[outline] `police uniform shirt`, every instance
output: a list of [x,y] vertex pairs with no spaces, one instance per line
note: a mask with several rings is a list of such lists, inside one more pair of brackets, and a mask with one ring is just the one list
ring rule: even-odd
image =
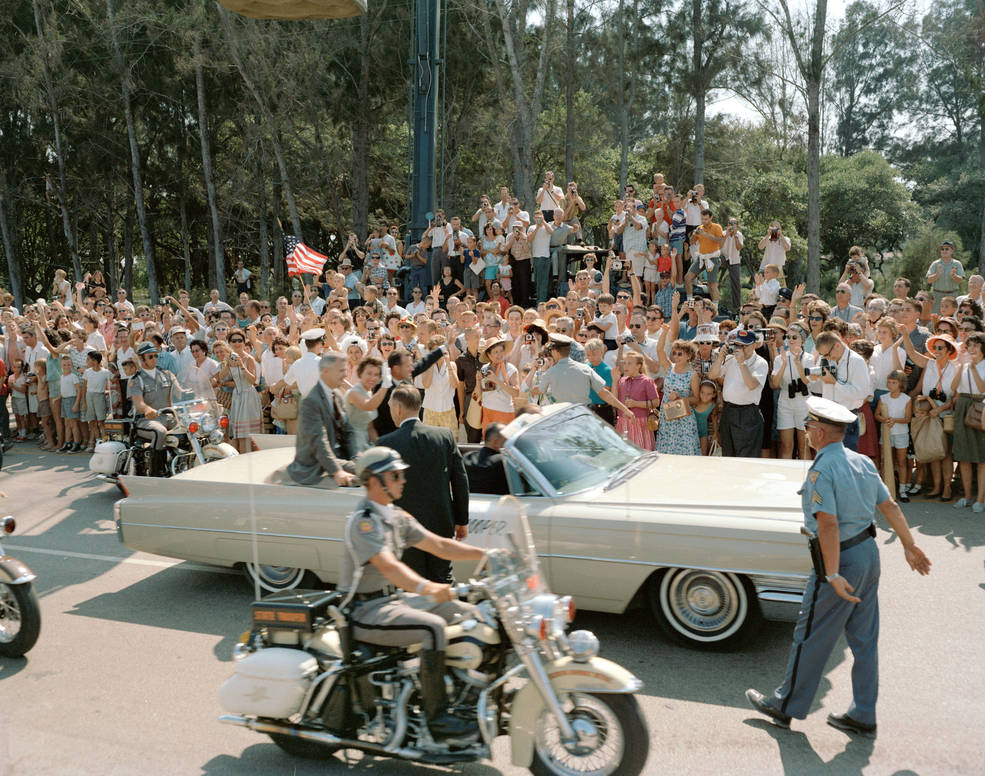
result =
[[319,366],[320,356],[314,353],[306,352],[302,357],[290,365],[283,378],[286,384],[296,383],[303,399],[319,381],[320,371]]
[[[868,366],[862,356],[844,345],[843,352],[837,363],[837,373],[836,382],[832,384],[822,382],[822,397],[833,401],[853,411],[858,409],[872,392],[871,383]],[[819,357],[816,363],[821,363]]]
[[388,550],[399,559],[406,548],[416,545],[427,536],[427,531],[409,513],[392,505],[381,505],[365,498],[347,520],[339,586],[339,590],[348,590],[352,583],[357,565],[363,570],[355,592],[360,593],[376,592],[390,585],[382,573],[368,561],[383,550]]
[[745,363],[748,370],[758,384],[754,390],[750,390],[745,383],[737,356],[731,356],[726,358],[722,366],[723,383],[722,394],[724,402],[736,405],[754,405],[758,406],[769,369],[767,362],[760,356],[754,353]]
[[877,506],[890,498],[890,494],[873,463],[868,457],[850,450],[839,443],[831,443],[818,451],[801,492],[805,526],[813,532],[817,532],[816,512],[821,511],[837,516],[840,542],[848,539],[864,531],[872,521]]
[[590,404],[591,391],[607,387],[604,381],[589,365],[576,362],[568,358],[562,358],[553,366],[545,372],[540,381],[539,386],[542,393],[551,397],[554,402],[570,402],[580,404]]
[[141,396],[146,405],[156,410],[171,406],[171,393],[176,380],[175,376],[170,372],[160,368],[156,368],[153,375],[144,370],[138,371],[129,381],[127,389],[127,398],[131,399],[136,396]]

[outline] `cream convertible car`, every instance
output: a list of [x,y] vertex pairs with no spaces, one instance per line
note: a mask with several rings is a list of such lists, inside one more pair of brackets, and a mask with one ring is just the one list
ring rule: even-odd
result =
[[[522,415],[506,428],[505,465],[512,493],[524,505],[552,591],[574,596],[580,609],[619,613],[639,604],[648,605],[667,633],[691,646],[735,645],[761,618],[795,620],[810,565],[797,494],[806,472],[805,462],[643,454],[583,406],[554,405],[542,415]],[[312,574],[326,584],[337,582],[345,521],[362,495],[359,487],[331,490],[268,483],[272,474],[292,460],[293,448],[280,446],[207,464],[167,479],[124,477],[126,496],[114,508],[120,539],[130,549],[223,566],[240,566],[269,592],[313,583]],[[471,535],[496,530],[487,516],[499,497],[475,493],[470,497]],[[258,538],[254,557],[252,521]]]

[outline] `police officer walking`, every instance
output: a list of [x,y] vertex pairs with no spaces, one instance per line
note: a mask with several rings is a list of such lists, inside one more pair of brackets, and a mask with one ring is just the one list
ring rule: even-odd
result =
[[780,727],[789,728],[791,718],[804,719],[808,713],[829,656],[843,632],[853,653],[853,702],[845,714],[828,714],[827,723],[849,733],[874,737],[876,730],[875,710],[878,688],[878,590],[880,562],[872,518],[877,507],[900,539],[908,565],[923,576],[929,573],[931,562],[915,544],[904,515],[885,486],[871,460],[844,447],[845,429],[856,420],[853,412],[829,399],[809,397],[806,430],[809,443],[817,452],[802,489],[802,506],[814,567],[807,584],[785,676],[781,685],[768,697],[751,688],[745,694],[753,708],[771,718]]
[[185,393],[172,372],[157,367],[158,350],[151,342],[144,342],[137,347],[141,368],[129,381],[127,393],[132,402],[136,419],[136,436],[152,443],[152,455],[150,476],[165,476],[166,453],[165,446],[167,430],[164,424],[158,420],[159,410],[171,406],[178,394]]
[[430,532],[408,513],[392,504],[403,492],[407,465],[396,450],[375,445],[356,458],[356,475],[366,488],[366,497],[347,520],[339,587],[356,601],[351,618],[354,639],[368,643],[389,646],[422,644],[420,672],[422,703],[430,732],[435,739],[456,738],[476,732],[477,723],[449,715],[445,678],[446,622],[476,614],[475,606],[457,600],[450,585],[430,581],[420,576],[399,559],[405,548],[415,547],[447,560],[480,560],[484,550]]
[[568,402],[585,405],[590,403],[592,389],[605,402],[627,415],[633,414],[607,387],[603,379],[589,365],[571,360],[570,355],[573,339],[565,335],[552,333],[549,337],[550,347],[555,356],[555,364],[544,373],[539,383],[531,389],[531,394],[544,394],[554,402]]

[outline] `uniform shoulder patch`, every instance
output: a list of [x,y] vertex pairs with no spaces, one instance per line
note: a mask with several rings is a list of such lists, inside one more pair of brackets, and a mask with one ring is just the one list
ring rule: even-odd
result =
[[373,530],[374,526],[373,522],[370,518],[366,517],[361,517],[357,522],[357,528],[359,532],[364,534],[369,533]]
[[813,486],[814,483],[815,485],[820,473],[816,471],[810,471],[808,474],[808,478]]

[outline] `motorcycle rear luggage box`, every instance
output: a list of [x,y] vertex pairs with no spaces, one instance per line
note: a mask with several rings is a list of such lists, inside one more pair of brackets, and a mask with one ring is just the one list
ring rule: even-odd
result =
[[273,647],[259,650],[236,663],[235,672],[220,688],[219,697],[221,706],[228,712],[280,719],[290,717],[298,711],[318,667],[317,659],[302,650]]
[[253,626],[296,630],[311,632],[314,628],[314,621],[319,618],[326,618],[330,606],[341,602],[342,594],[336,591],[314,590],[294,590],[267,596],[252,604]]
[[96,445],[92,456],[89,462],[89,467],[92,472],[99,474],[111,475],[117,472],[118,465],[120,456],[125,453],[126,447],[122,442],[114,441],[101,442]]

